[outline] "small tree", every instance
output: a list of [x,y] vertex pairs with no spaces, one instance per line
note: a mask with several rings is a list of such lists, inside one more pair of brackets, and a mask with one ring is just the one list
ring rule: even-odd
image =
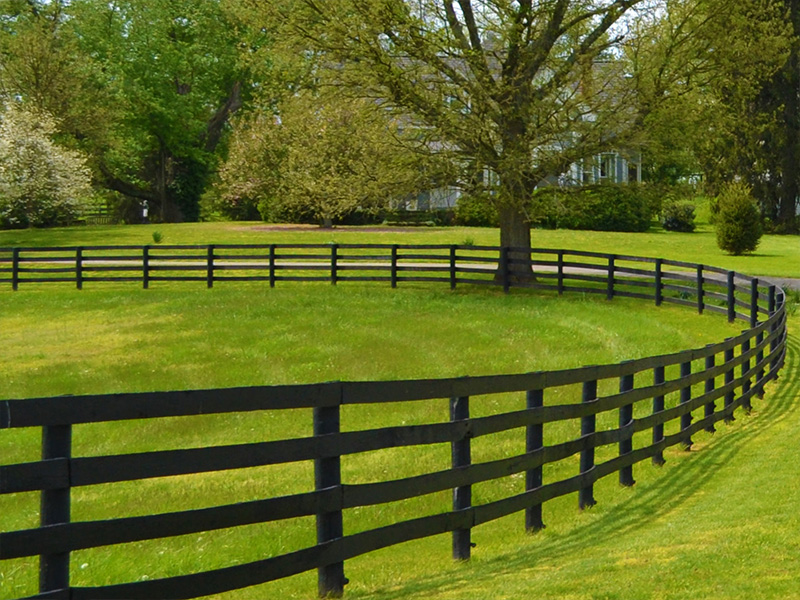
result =
[[757,247],[763,232],[761,217],[757,202],[752,196],[750,187],[742,182],[735,182],[725,186],[717,199],[718,211],[716,225],[717,241],[719,248],[730,254],[737,255],[753,252]]
[[282,103],[278,116],[257,113],[239,122],[228,159],[220,172],[220,211],[232,217],[247,213],[255,204],[265,220],[288,215],[310,215],[324,225],[355,210],[374,211],[387,207],[390,199],[403,199],[414,193],[435,187],[440,165],[434,160],[413,151],[406,143],[413,144],[413,140],[403,140],[402,128],[376,102],[328,95],[306,91],[296,94]]
[[83,202],[91,195],[90,176],[83,157],[79,153],[59,146],[53,142],[52,137],[56,130],[56,121],[48,114],[27,111],[12,103],[5,107],[5,111],[0,117],[0,226],[7,228],[39,227],[68,224],[78,216]]

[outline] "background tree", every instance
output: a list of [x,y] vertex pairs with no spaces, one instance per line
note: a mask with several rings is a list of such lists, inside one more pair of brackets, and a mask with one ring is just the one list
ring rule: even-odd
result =
[[412,140],[404,139],[401,128],[382,107],[374,102],[306,90],[286,98],[280,105],[279,115],[265,110],[240,119],[229,157],[220,174],[221,207],[231,215],[250,216],[255,205],[266,220],[293,215],[309,215],[325,226],[331,226],[333,221],[357,210],[373,213],[386,208],[392,198],[402,200],[421,191],[437,187],[443,164],[414,151]]
[[37,227],[70,224],[77,218],[83,205],[92,194],[90,175],[83,156],[76,152],[56,145],[52,139],[56,129],[56,121],[46,113],[23,110],[15,104],[7,104],[0,120],[0,226],[13,228],[33,226]]
[[487,169],[497,175],[497,194],[486,196],[498,206],[502,245],[530,248],[530,227],[525,207],[534,189],[546,176],[565,172],[572,162],[624,143],[635,125],[640,124],[638,95],[628,80],[630,64],[619,58],[630,21],[646,12],[657,19],[653,4],[637,0],[512,2],[497,0],[420,1],[286,0],[265,9],[271,17],[287,24],[292,39],[321,53],[337,71],[340,84],[384,100],[400,113],[410,115],[423,133],[448,148],[475,170]]

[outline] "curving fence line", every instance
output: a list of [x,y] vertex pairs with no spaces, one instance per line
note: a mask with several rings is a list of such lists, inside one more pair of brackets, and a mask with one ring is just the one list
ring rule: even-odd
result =
[[[753,395],[763,395],[765,384],[778,376],[786,352],[786,310],[783,290],[731,271],[676,261],[565,250],[536,249],[531,255],[508,248],[449,246],[365,246],[272,245],[266,246],[122,247],[0,250],[0,273],[16,288],[22,283],[46,282],[139,281],[146,287],[156,281],[205,280],[209,286],[223,280],[306,280],[426,281],[529,287],[640,298],[721,312],[749,323],[740,335],[701,348],[613,364],[525,374],[408,381],[342,382],[304,385],[0,401],[0,428],[42,428],[42,461],[0,466],[0,493],[41,492],[41,527],[0,533],[0,560],[40,556],[40,592],[35,598],[73,599],[189,598],[225,592],[317,569],[320,596],[341,596],[345,585],[345,560],[414,539],[451,532],[454,559],[470,558],[471,528],[522,511],[528,531],[543,528],[542,504],[554,498],[577,492],[580,508],[594,505],[594,482],[616,473],[622,486],[634,485],[633,465],[649,459],[661,465],[666,447],[691,444],[693,435],[733,416],[737,408],[749,409]],[[234,566],[165,578],[92,587],[70,586],[70,551],[195,533],[312,515],[316,517],[316,545]],[[70,521],[70,490],[75,487],[297,462],[314,461],[315,487],[303,493],[200,509],[96,521]],[[314,436],[255,443],[104,456],[72,456],[72,429],[88,423],[256,411],[278,411],[299,408],[311,409]],[[451,460],[434,472],[367,483],[348,483],[342,479],[342,462],[355,455],[381,449],[450,444]],[[339,415],[349,405],[448,400],[450,421],[342,432]],[[343,511],[356,507],[375,506],[452,489],[452,509],[347,535]],[[520,431],[518,453],[485,463],[471,461],[471,440],[511,430]],[[518,490],[499,499],[473,504],[472,485],[524,474]],[[503,394],[519,396],[518,410],[482,416],[470,415],[470,402]],[[547,482],[542,467],[572,457],[579,458],[579,469],[569,476]],[[549,438],[544,425],[573,422],[580,436]],[[529,282],[513,276],[532,264],[537,278]],[[571,401],[552,403],[560,390],[566,392]],[[601,395],[610,380],[615,390]]]

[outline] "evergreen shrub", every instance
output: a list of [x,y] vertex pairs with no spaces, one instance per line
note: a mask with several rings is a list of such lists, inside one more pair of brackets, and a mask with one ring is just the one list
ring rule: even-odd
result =
[[757,203],[751,194],[751,188],[743,182],[734,182],[723,187],[717,199],[718,212],[716,222],[716,231],[718,247],[729,254],[739,255],[753,252],[757,247],[763,232],[763,227],[759,208]]

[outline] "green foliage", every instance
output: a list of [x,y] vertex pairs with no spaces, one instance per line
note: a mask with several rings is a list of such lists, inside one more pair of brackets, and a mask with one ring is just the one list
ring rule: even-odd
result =
[[662,206],[661,215],[661,220],[663,228],[668,231],[685,232],[692,232],[696,229],[695,220],[695,206],[692,204],[672,200],[667,202]]
[[15,102],[6,106],[0,122],[0,226],[7,228],[43,227],[69,224],[77,218],[84,204],[91,194],[90,178],[84,157],[77,152],[60,147],[53,142],[53,136],[56,130],[56,120],[44,113],[34,113],[21,109]]
[[161,231],[156,230],[152,232],[152,239],[155,244],[159,244],[163,242],[164,237]]
[[653,217],[653,200],[649,195],[641,193],[641,187],[622,184],[599,184],[577,188],[559,187],[541,188],[535,192],[532,199],[530,213],[537,224],[546,228],[555,228],[606,231],[639,232],[648,231]]
[[379,213],[389,206],[390,200],[407,198],[436,185],[443,164],[415,152],[409,146],[414,140],[404,138],[399,124],[372,101],[302,91],[280,104],[279,116],[268,110],[249,115],[238,122],[228,159],[221,169],[218,190],[218,210],[231,217],[249,215],[255,206],[264,220],[304,222],[309,218],[328,225],[358,211],[362,217]]
[[752,195],[750,186],[742,182],[734,182],[724,187],[717,199],[718,211],[716,221],[716,227],[717,243],[720,249],[730,254],[739,255],[753,252],[758,247],[763,231],[761,216],[758,205]]
[[464,226],[483,227],[499,227],[499,217],[498,212],[492,201],[490,194],[470,193],[468,194],[463,194],[458,200],[455,211],[455,220],[456,224]]

